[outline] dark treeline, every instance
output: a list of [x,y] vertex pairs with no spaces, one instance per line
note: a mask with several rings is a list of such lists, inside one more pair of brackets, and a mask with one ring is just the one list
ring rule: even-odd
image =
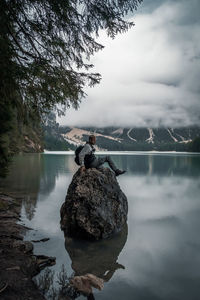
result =
[[95,39],[100,29],[105,29],[108,35],[112,38],[117,34],[126,31],[135,24],[124,19],[124,15],[134,11],[142,0],[109,1],[105,0],[77,0],[73,1],[59,0],[36,1],[28,0],[0,0],[0,7],[0,80],[1,84],[0,93],[1,104],[0,117],[1,121],[0,132],[0,160],[1,166],[8,161],[9,155],[19,151],[24,151],[23,147],[28,151],[41,151],[43,147],[42,142],[42,134],[40,125],[44,115],[56,107],[59,113],[63,113],[65,109],[71,106],[78,108],[80,101],[85,96],[84,85],[92,86],[100,82],[101,74],[91,72],[92,66],[89,62],[89,58],[97,51],[102,49],[103,45],[97,43]]
[[42,129],[43,127],[43,131],[44,137],[43,135],[44,143],[44,148],[45,150],[56,151],[65,151],[75,149],[75,146],[74,146],[66,141],[62,135],[62,133],[59,126],[59,123],[56,122],[56,114],[52,112],[46,116],[46,117],[43,123]]

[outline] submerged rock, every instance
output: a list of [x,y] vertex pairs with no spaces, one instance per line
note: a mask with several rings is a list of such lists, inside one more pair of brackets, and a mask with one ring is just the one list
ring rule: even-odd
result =
[[98,240],[103,238],[107,238],[113,234],[121,231],[127,219],[128,207],[127,199],[125,195],[121,190],[115,175],[111,170],[107,168],[99,170],[92,168],[81,173],[79,169],[74,176],[68,190],[66,198],[61,208],[61,228],[65,231],[66,235],[76,236],[89,239]]
[[76,276],[71,279],[70,282],[73,287],[80,292],[86,295],[88,295],[92,293],[92,287],[97,288],[95,289],[101,290],[103,289],[104,283],[103,279],[99,278],[96,276],[92,274],[87,274],[80,276]]

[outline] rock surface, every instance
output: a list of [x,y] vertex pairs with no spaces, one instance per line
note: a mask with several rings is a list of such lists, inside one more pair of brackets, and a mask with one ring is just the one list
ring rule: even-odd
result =
[[79,169],[75,174],[69,187],[65,201],[61,208],[61,227],[64,231],[66,235],[75,236],[93,240],[97,240],[107,238],[113,234],[121,231],[127,219],[128,207],[127,199],[124,193],[122,192],[114,174],[111,170],[107,168],[99,170],[92,168],[81,173]]

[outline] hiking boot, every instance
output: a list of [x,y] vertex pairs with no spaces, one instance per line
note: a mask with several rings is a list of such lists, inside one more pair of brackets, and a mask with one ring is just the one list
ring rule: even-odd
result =
[[118,176],[123,174],[127,171],[124,170],[121,170],[117,169],[115,172],[115,175]]

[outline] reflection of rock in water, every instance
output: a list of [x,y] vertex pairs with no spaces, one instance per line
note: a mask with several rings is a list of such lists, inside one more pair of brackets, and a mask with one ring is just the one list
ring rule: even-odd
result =
[[126,242],[127,238],[128,228],[127,223],[121,232],[115,236],[109,239],[96,242],[92,242],[74,239],[65,236],[65,247],[72,261],[72,268],[75,272],[75,276],[79,275],[83,275],[87,273],[93,274],[107,281],[111,278],[116,270],[120,268],[124,269],[125,267],[121,265],[117,262],[118,257],[124,246]]

